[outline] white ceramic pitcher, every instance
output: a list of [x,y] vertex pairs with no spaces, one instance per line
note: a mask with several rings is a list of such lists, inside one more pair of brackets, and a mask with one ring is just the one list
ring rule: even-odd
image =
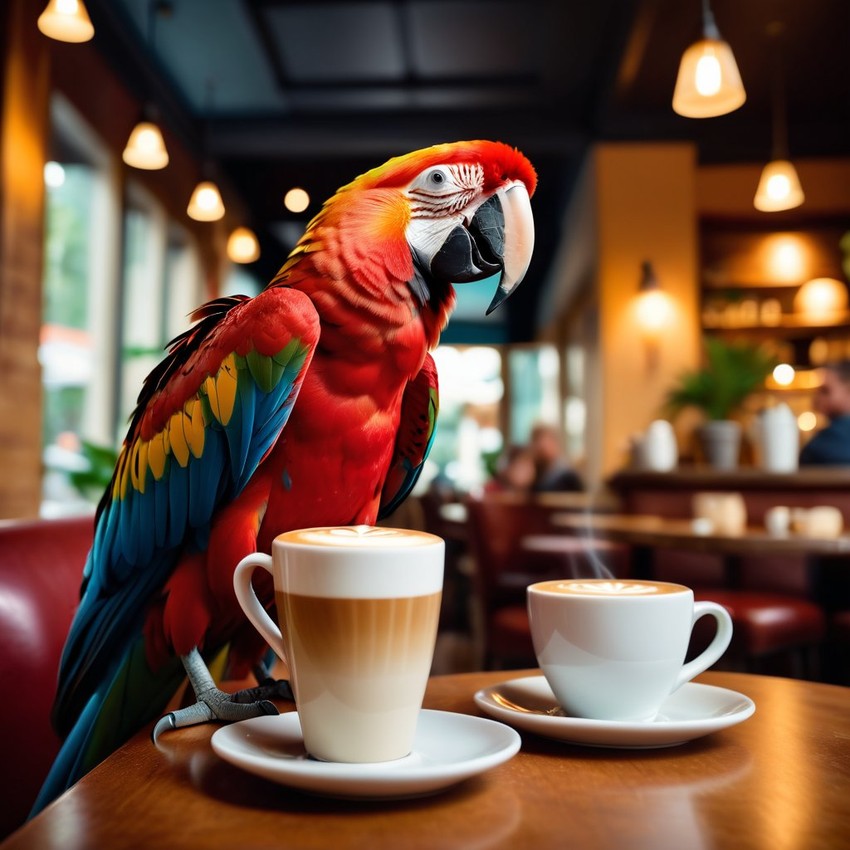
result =
[[799,432],[796,418],[788,405],[783,402],[762,411],[759,417],[756,431],[761,451],[761,465],[763,469],[773,472],[792,472],[798,469],[799,445]]

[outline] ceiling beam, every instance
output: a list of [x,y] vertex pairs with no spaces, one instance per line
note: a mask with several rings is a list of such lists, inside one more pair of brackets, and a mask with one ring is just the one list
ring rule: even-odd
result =
[[487,138],[501,140],[525,149],[571,157],[584,151],[590,139],[579,128],[569,127],[559,115],[543,116],[539,113],[507,112],[477,113],[473,116],[457,112],[366,114],[361,112],[347,116],[339,114],[282,119],[276,118],[259,119],[214,120],[209,123],[207,139],[209,152],[216,157],[227,158],[300,156],[381,155],[397,149],[414,149],[445,141],[476,138]]

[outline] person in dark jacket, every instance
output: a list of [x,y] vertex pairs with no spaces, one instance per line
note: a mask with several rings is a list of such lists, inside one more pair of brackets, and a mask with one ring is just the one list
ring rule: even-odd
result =
[[580,477],[567,461],[564,456],[560,437],[557,429],[550,424],[540,423],[533,427],[530,439],[530,446],[536,469],[536,475],[532,490],[536,492],[569,491],[581,491],[584,487]]
[[850,360],[842,360],[825,365],[823,369],[823,381],[816,391],[814,398],[814,407],[816,411],[829,419],[829,424],[813,436],[800,452],[800,465],[850,465]]

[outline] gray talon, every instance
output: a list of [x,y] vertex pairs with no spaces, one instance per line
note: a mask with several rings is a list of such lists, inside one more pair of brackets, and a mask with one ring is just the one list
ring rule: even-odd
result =
[[[262,697],[268,695],[277,696],[280,692],[276,683],[242,691],[232,695],[217,688],[197,650],[193,651],[182,659],[198,702],[193,705],[166,714],[156,723],[152,731],[152,737],[155,744],[161,734],[170,730],[211,721],[233,722],[254,717],[279,714],[278,708],[269,700]],[[282,682],[284,686],[288,689],[288,682]]]

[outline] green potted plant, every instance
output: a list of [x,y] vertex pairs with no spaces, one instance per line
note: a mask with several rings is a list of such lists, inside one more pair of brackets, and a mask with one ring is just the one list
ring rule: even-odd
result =
[[776,358],[761,347],[745,343],[727,343],[717,337],[706,337],[705,342],[705,363],[700,368],[684,372],[667,396],[665,406],[671,415],[675,415],[685,408],[694,406],[704,414],[705,420],[699,431],[705,456],[712,466],[719,469],[732,469],[737,466],[741,440],[741,424],[732,418],[740,409],[747,398],[761,386],[776,364]]

